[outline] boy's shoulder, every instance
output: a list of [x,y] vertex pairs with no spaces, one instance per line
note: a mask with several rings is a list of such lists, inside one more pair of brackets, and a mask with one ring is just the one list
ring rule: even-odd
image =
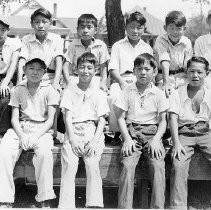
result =
[[[169,39],[167,33],[161,35],[159,35],[156,40],[156,43],[163,43],[164,42],[168,44],[169,43]],[[186,45],[191,46],[191,40],[187,37],[183,35],[182,36],[180,40],[180,43],[182,43]]]
[[[28,42],[29,41],[35,41],[36,39],[36,37],[34,33],[29,33],[31,34],[28,34],[22,37],[22,41]],[[60,40],[61,38],[61,36],[59,34],[48,32],[48,36],[47,34],[48,39],[55,40]]]
[[198,37],[195,41],[195,43],[198,42],[210,41],[211,37],[211,35],[209,34],[204,34],[206,35],[202,35]]

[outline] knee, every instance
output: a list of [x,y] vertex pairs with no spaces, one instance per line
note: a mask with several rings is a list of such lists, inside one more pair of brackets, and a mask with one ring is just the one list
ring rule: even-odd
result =
[[165,163],[164,159],[157,159],[159,160],[155,159],[150,159],[150,167],[155,170],[165,170]]

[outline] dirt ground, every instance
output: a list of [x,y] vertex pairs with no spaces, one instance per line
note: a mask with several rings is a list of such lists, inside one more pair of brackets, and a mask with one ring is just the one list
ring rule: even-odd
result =
[[[190,181],[189,184],[189,192],[188,203],[189,209],[211,209],[211,181]],[[39,207],[37,203],[35,202],[34,197],[36,194],[36,186],[26,186],[22,185],[24,186],[17,186],[15,203],[14,206],[16,208],[32,208]],[[104,202],[105,208],[116,208],[117,206],[117,194],[118,190],[116,187],[110,188],[107,187],[103,189],[104,197]],[[85,202],[85,188],[83,187],[77,187],[76,190],[76,204],[78,208],[84,208]],[[56,200],[52,200],[52,208],[57,208],[58,204],[59,191],[59,187],[55,187],[55,192],[57,196]],[[167,183],[166,202],[166,208],[168,208],[169,202],[169,183]],[[138,208],[137,203],[138,205],[137,191],[135,188],[134,197],[134,208]]]

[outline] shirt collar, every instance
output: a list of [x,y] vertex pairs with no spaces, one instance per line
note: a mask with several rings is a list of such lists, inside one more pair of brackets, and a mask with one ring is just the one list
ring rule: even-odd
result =
[[[150,85],[144,92],[144,94],[148,94],[151,93],[156,95],[157,91],[157,89],[153,83],[152,82],[148,85]],[[138,92],[138,90],[136,84],[137,83],[134,83],[130,86],[129,87],[130,90],[134,90]]]
[[[209,92],[210,93],[208,89],[204,86],[203,85],[204,92],[204,96],[201,104],[205,103],[206,105],[210,107],[211,103],[210,103],[211,101],[210,96]],[[184,94],[183,95],[183,98],[184,102],[192,100],[188,97],[187,86],[189,85],[187,84],[181,87],[182,89],[180,93]]]
[[[34,33],[32,34],[31,35],[29,41],[32,42],[38,41],[38,40],[35,35]],[[52,34],[50,33],[48,33],[46,39],[47,40],[48,40],[52,41],[53,39]]]
[[[19,84],[16,86],[23,86],[27,88],[27,79],[23,81]],[[39,86],[40,87],[45,87],[50,86],[50,84],[46,82],[41,82]]]
[[[99,39],[95,39],[94,36],[91,41],[91,44],[87,47],[91,47],[89,46],[93,47],[101,45],[98,40]],[[85,46],[81,43],[81,39],[79,38],[80,39],[76,39],[75,44],[76,46],[80,46],[84,47]]]
[[87,98],[91,96],[95,90],[95,89],[90,87],[85,91],[81,90],[76,83],[73,87],[74,91],[79,95],[85,95]]
[[[140,38],[139,43],[138,41],[137,45],[147,44]],[[125,39],[124,37],[123,42],[126,42],[130,44],[128,37],[129,36],[125,36]]]
[[[187,43],[187,38],[184,36],[182,36],[177,44],[176,44],[173,46],[177,45],[182,44],[186,45]],[[163,38],[167,41],[172,45],[172,43],[169,38],[167,34],[165,34],[164,33]]]
[[8,45],[7,46],[11,45],[12,41],[10,37],[7,37],[4,43],[4,45]]

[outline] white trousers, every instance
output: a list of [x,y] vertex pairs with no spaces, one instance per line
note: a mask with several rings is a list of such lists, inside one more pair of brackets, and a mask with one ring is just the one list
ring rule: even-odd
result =
[[[53,144],[53,138],[51,133],[47,133],[38,139],[37,145],[33,148],[35,153],[33,159],[33,164],[35,168],[35,176],[37,184],[38,193],[35,197],[36,201],[39,202],[55,198],[56,196],[53,189],[53,156],[52,152]],[[16,163],[19,158],[21,153],[23,149],[20,146],[19,139],[17,135],[13,129],[8,129],[8,130],[2,139],[0,145],[0,202],[7,202],[12,203],[14,202],[15,188],[13,177],[13,171]],[[26,126],[27,126],[26,130],[30,129],[35,130],[41,125],[34,124],[29,122]]]
[[[79,157],[74,154],[72,150],[71,144],[70,144],[68,139],[66,138],[63,145],[61,152],[61,157],[62,169],[61,180],[60,195],[59,204],[59,208],[66,208],[70,209],[75,208],[75,177],[77,172],[78,166]],[[103,201],[102,180],[99,167],[99,162],[101,158],[101,154],[103,153],[104,146],[104,136],[100,136],[103,138],[99,139],[97,150],[95,155],[90,157],[85,157],[87,156],[82,157],[84,161],[85,165],[87,179],[86,186],[86,207],[91,206],[95,206],[102,207],[104,206]],[[95,126],[89,123],[88,124],[76,125],[74,128],[74,132],[77,136],[78,131],[84,130],[83,134],[78,134],[78,141],[83,141],[84,145],[93,138],[95,130]]]

